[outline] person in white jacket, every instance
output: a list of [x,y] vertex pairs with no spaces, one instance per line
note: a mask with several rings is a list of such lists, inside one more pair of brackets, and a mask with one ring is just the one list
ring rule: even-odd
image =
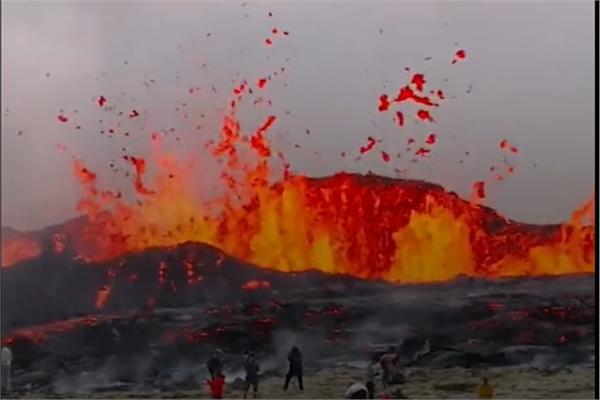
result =
[[344,398],[347,399],[365,399],[369,398],[369,393],[367,387],[363,384],[358,382],[353,384],[346,390]]
[[2,347],[1,354],[1,387],[2,391],[10,391],[12,388],[12,366],[13,356],[12,352],[9,347]]

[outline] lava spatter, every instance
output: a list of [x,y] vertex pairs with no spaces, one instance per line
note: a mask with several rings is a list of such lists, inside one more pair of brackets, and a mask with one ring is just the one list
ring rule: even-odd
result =
[[454,64],[455,64],[462,61],[466,59],[467,55],[465,50],[461,49],[456,51],[453,59],[451,63]]
[[144,159],[126,155],[122,158],[127,161],[134,167],[135,175],[134,183],[136,191],[140,194],[145,195],[149,195],[154,193],[153,191],[146,188],[142,182],[142,178],[145,172],[146,166],[146,162]]
[[98,98],[97,103],[100,107],[104,107],[107,103],[107,99],[102,95]]
[[432,150],[422,147],[420,147],[415,153],[415,155],[423,157],[427,156],[431,151]]
[[404,124],[404,116],[402,112],[401,111],[397,111],[396,114],[396,121],[399,127],[402,127]]
[[271,153],[269,145],[267,141],[264,136],[270,128],[276,121],[276,117],[271,114],[263,124],[251,138],[251,144],[252,148],[256,151],[259,156],[264,157],[268,157]]
[[512,153],[518,153],[518,148],[510,143],[507,139],[503,139],[499,144],[500,149],[508,151]]
[[417,111],[416,116],[419,120],[424,121],[431,122],[435,122],[433,118],[431,116],[428,110],[424,110],[422,109]]
[[471,197],[477,201],[480,201],[486,197],[485,186],[485,182],[481,181],[480,181],[473,183],[473,197]]
[[425,96],[420,96],[414,93],[414,91],[408,86],[404,86],[400,88],[400,89],[398,94],[394,100],[396,102],[402,102],[411,101],[420,104],[428,106],[438,106],[438,104],[432,101],[429,97]]
[[361,146],[359,150],[360,152],[360,154],[364,154],[368,152],[374,148],[377,142],[374,138],[370,137],[367,138],[367,143],[365,146]]
[[411,82],[415,87],[418,91],[422,92],[424,88],[426,81],[423,74],[414,74],[412,79]]
[[381,112],[387,111],[388,110],[390,106],[390,102],[387,95],[383,94],[384,95],[381,95],[379,99],[379,103],[378,110]]

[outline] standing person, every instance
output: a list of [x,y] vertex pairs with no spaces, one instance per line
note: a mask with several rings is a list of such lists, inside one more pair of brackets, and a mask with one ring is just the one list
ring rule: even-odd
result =
[[216,377],[220,377],[223,373],[222,350],[216,349],[213,354],[209,359],[207,363],[207,368],[208,368],[211,379],[215,379]]
[[247,398],[248,391],[251,385],[253,388],[253,397],[256,398],[257,397],[258,383],[258,375],[260,368],[255,356],[251,351],[247,356],[244,365],[246,374],[245,381],[244,398]]
[[9,347],[2,347],[1,354],[1,385],[2,391],[6,392],[11,391],[12,387],[12,366],[13,356],[12,352]]
[[386,389],[391,382],[396,368],[395,367],[396,355],[393,348],[389,348],[387,352],[380,357],[379,362],[383,371],[382,378],[383,387]]
[[368,390],[369,399],[373,399],[375,395],[375,378],[377,374],[375,370],[378,362],[378,358],[377,355],[373,355],[370,362],[367,366],[366,375],[366,381],[365,385]]
[[224,376],[222,375],[218,375],[211,379],[206,381],[210,389],[212,399],[222,399],[224,390],[225,380]]
[[490,383],[489,385],[488,378],[484,376],[482,384],[479,388],[478,395],[479,400],[480,399],[489,399],[493,398],[493,389],[491,385]]
[[294,346],[291,350],[288,355],[288,359],[289,367],[284,386],[284,391],[286,391],[292,378],[296,377],[298,381],[299,390],[303,391],[303,368],[302,355],[298,347]]

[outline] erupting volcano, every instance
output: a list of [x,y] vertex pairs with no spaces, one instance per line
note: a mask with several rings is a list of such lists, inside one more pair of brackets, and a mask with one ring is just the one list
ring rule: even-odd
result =
[[[218,354],[225,383],[225,398],[240,398],[244,372],[260,382],[260,398],[290,398],[282,389],[290,348],[300,348],[302,364],[288,367],[305,375],[306,390],[301,397],[340,398],[349,383],[367,383],[375,398],[472,398],[481,377],[489,377],[497,398],[585,398],[593,389],[597,312],[594,300],[596,251],[595,198],[588,198],[590,147],[589,83],[576,65],[589,66],[589,49],[573,50],[586,41],[576,34],[590,10],[564,18],[568,12],[522,5],[442,6],[416,2],[350,2],[341,7],[323,2],[244,2],[124,4],[52,4],[33,7],[8,5],[13,14],[1,22],[12,27],[16,44],[6,43],[9,77],[6,81],[11,104],[3,108],[2,141],[13,147],[4,166],[11,166],[5,216],[24,230],[2,227],[2,389],[17,397],[202,397],[210,371],[205,367],[211,354]],[[248,364],[251,352],[261,367]]]
[[[154,247],[173,246],[188,242],[202,242],[216,247],[233,256],[260,266],[285,272],[318,271],[400,283],[414,283],[450,280],[460,275],[490,278],[514,276],[556,275],[593,272],[595,259],[595,237],[592,225],[594,204],[592,199],[572,214],[571,220],[561,225],[529,225],[513,221],[480,204],[485,196],[484,181],[474,184],[474,200],[467,201],[438,185],[422,181],[343,173],[317,179],[293,173],[283,154],[273,150],[268,138],[270,129],[278,123],[275,115],[268,116],[256,131],[246,134],[236,116],[236,107],[252,92],[245,80],[233,91],[229,110],[223,121],[220,142],[205,144],[212,155],[226,166],[220,173],[224,193],[203,202],[193,195],[195,183],[188,165],[162,150],[160,133],[152,134],[153,155],[152,164],[158,170],[150,184],[145,181],[146,159],[125,155],[122,160],[132,168],[136,199],[128,202],[120,193],[100,188],[97,175],[80,160],[73,156],[73,171],[82,188],[83,195],[77,209],[86,219],[55,228],[53,239],[55,252],[62,252],[67,247],[78,258],[89,261],[103,261]],[[41,256],[43,245],[27,234],[3,238],[3,268],[23,260]],[[425,81],[422,74],[415,74],[410,85],[403,86],[392,104],[389,100],[378,110],[384,113],[394,103],[413,102],[425,107],[439,107],[438,103],[423,95]],[[430,134],[425,142],[432,145],[436,134]],[[499,147],[505,150],[507,141],[503,139]]]

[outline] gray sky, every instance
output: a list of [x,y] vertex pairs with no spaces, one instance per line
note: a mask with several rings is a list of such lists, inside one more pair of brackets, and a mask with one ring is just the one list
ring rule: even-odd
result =
[[[222,111],[235,84],[245,77],[251,82],[284,66],[287,72],[270,82],[265,93],[273,102],[272,109],[247,107],[240,113],[244,127],[251,131],[271,112],[280,118],[270,136],[291,162],[294,170],[310,175],[324,175],[342,170],[393,175],[393,168],[408,168],[407,177],[431,180],[468,197],[474,181],[490,177],[488,167],[503,160],[497,144],[505,137],[521,149],[513,158],[517,172],[503,182],[489,185],[486,203],[509,217],[528,222],[560,222],[593,193],[594,161],[594,29],[593,2],[423,2],[393,1],[331,2],[166,2],[39,2],[15,1],[2,3],[2,224],[22,229],[36,228],[72,217],[79,190],[72,176],[69,156],[55,148],[60,142],[96,169],[108,185],[123,186],[126,178],[110,169],[108,164],[125,154],[147,155],[149,136],[154,130],[175,128],[168,141],[174,152],[186,152],[217,133]],[[409,121],[400,130],[392,120],[394,112],[378,113],[378,98],[383,92],[392,95],[411,78],[405,67],[425,74],[430,88],[442,88],[449,98],[434,112],[435,126]],[[439,138],[428,159],[413,164],[403,151],[408,136],[421,140],[433,130]],[[376,149],[404,155],[392,163],[384,163],[375,150],[356,163],[352,160],[369,135],[384,140]],[[145,113],[131,121],[101,110],[91,99],[102,94],[126,113],[132,108]],[[272,47],[263,45],[273,27],[291,32],[288,37],[277,37]],[[453,53],[460,47],[468,51],[467,61],[450,66]],[[120,133],[111,139],[99,132],[116,126],[117,121],[124,121]],[[56,118],[62,108],[72,119],[66,124],[58,124]],[[174,109],[186,101],[190,120]],[[188,87],[202,87],[201,95],[189,96]],[[403,106],[406,117],[416,109]],[[212,84],[220,91],[216,94],[209,92]]]

